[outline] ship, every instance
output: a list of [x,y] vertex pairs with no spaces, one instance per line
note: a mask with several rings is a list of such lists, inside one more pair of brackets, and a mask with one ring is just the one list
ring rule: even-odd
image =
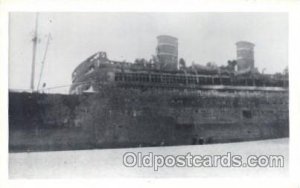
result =
[[167,35],[159,35],[157,39],[156,53],[150,60],[138,59],[132,62],[110,60],[105,52],[101,51],[94,54],[79,64],[72,73],[72,83],[68,95],[40,93],[9,93],[9,119],[10,123],[9,140],[10,151],[35,151],[107,148],[111,148],[208,144],[281,138],[289,137],[289,85],[288,72],[269,74],[260,73],[254,64],[254,50],[255,44],[247,41],[237,41],[236,46],[237,56],[236,60],[228,60],[227,65],[219,66],[212,62],[202,65],[194,63],[188,66],[183,58],[178,58],[178,38]]

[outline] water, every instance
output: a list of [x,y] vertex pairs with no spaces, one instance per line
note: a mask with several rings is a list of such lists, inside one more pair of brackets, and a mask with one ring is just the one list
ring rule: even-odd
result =
[[[288,177],[288,164],[289,138],[279,139],[236,143],[190,146],[157,147],[120,149],[87,150],[69,151],[45,152],[19,153],[9,153],[9,174],[10,178],[90,178],[113,177],[140,177],[155,178],[178,177],[268,177]],[[163,167],[156,171],[149,167],[140,168],[138,167],[125,167],[123,164],[123,155],[127,152],[140,152],[144,155],[148,155],[150,151],[154,154],[167,156],[168,155],[184,155],[190,152],[192,155],[226,155],[228,151],[235,155],[240,155],[245,158],[251,155],[282,155],[284,158],[284,167],[280,168],[261,168],[257,167],[253,168],[239,168],[213,167],[209,168],[199,167]]]

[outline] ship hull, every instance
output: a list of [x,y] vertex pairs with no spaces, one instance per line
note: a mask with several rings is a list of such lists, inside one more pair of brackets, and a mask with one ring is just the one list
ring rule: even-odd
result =
[[163,146],[205,144],[233,142],[289,137],[288,91],[218,91],[214,90],[208,91],[174,91],[150,90],[144,91],[132,89],[106,88],[95,94],[68,95],[9,92],[9,152],[62,150],[108,148]]

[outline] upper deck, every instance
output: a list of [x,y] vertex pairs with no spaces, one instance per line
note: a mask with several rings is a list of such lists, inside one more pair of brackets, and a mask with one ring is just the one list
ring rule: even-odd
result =
[[173,70],[165,70],[157,69],[154,63],[144,62],[145,63],[137,62],[133,63],[114,61],[108,59],[105,52],[98,52],[79,65],[74,71],[72,75],[73,84],[70,90],[71,93],[81,93],[90,89],[97,90],[103,85],[110,85],[120,87],[128,87],[148,89],[153,88],[186,89],[197,89],[202,90],[206,89],[231,90],[245,90],[280,91],[287,90],[289,82],[287,77],[275,75],[253,74],[254,73],[239,74],[236,72],[229,72],[221,69],[215,70],[197,69],[193,69],[189,67],[185,69]]

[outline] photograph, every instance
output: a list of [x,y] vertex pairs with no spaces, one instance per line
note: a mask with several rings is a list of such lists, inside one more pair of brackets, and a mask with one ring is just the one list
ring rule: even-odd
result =
[[67,12],[13,11],[8,14],[8,165],[9,179],[37,179],[122,177],[147,178],[201,177],[205,178],[228,177],[289,177],[289,143],[290,131],[289,108],[289,14],[285,12]]

